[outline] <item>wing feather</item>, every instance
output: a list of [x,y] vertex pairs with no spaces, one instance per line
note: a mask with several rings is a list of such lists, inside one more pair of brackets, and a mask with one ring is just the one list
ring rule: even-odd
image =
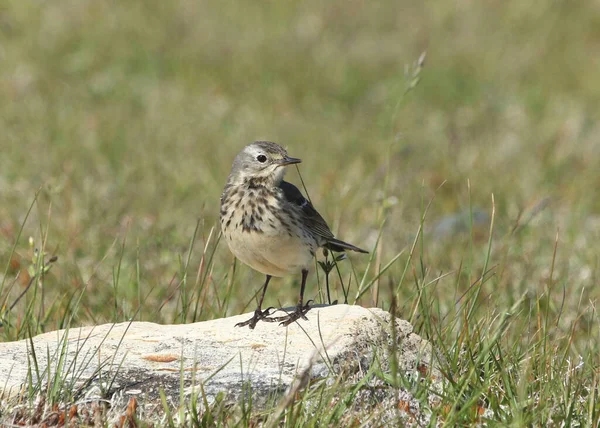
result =
[[326,242],[323,246],[333,251],[338,251],[351,250],[364,253],[369,253],[357,247],[335,238],[326,222],[307,199],[305,198],[297,187],[290,183],[282,181],[279,186],[288,202],[293,204],[301,208],[302,218],[302,223],[314,234],[321,237]]
[[282,181],[279,186],[288,202],[292,203],[301,208],[303,224],[310,229],[313,233],[322,237],[327,240],[335,238],[333,234],[325,221],[308,200],[305,198],[297,187],[290,183]]

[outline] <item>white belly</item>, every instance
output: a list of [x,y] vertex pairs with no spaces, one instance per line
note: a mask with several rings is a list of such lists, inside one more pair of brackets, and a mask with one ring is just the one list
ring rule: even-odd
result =
[[225,237],[232,252],[237,258],[254,269],[264,274],[279,277],[298,272],[309,267],[312,261],[311,247],[305,244],[300,238],[295,236],[291,237],[287,234],[283,235],[274,235],[251,231],[253,232],[226,234]]
[[[267,190],[245,189],[238,191],[234,188],[230,188],[227,196],[231,199],[221,216],[221,226],[224,237],[232,253],[245,264],[264,274],[279,277],[298,272],[309,267],[311,263],[318,246],[316,239],[312,234],[302,228],[297,218],[290,218],[289,211],[284,213],[286,207],[281,199],[268,194]],[[257,193],[253,198],[240,200],[238,195],[242,192]],[[259,209],[258,204],[265,204],[268,198],[268,204]]]

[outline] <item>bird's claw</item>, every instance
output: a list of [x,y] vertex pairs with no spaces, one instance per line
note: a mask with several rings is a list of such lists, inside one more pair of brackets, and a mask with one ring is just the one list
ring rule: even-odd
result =
[[308,319],[305,315],[310,309],[310,307],[307,303],[306,305],[301,307],[299,305],[296,310],[297,311],[295,311],[287,316],[285,320],[282,320],[279,325],[282,326],[287,326],[301,318],[305,320],[309,320]]
[[256,309],[253,316],[253,317],[246,321],[235,324],[235,327],[240,327],[249,326],[250,329],[254,329],[257,323],[262,320],[265,321],[271,321],[271,319],[267,317],[272,314],[269,312],[274,309],[274,307],[270,307],[264,310]]
[[298,305],[295,311],[287,315],[279,317],[275,317],[266,319],[265,321],[272,322],[279,322],[281,326],[287,326],[301,318],[307,321],[306,313],[311,309],[310,304],[314,301],[310,300],[304,305]]

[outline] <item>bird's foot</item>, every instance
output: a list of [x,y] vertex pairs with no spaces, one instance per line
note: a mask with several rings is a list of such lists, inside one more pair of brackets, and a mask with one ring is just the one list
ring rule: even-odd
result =
[[273,307],[269,307],[263,311],[258,308],[255,311],[253,317],[246,321],[235,324],[235,327],[240,327],[249,326],[250,329],[254,329],[257,323],[262,320],[266,321],[270,321],[271,319],[267,317],[271,314],[270,310],[274,309]]
[[311,309],[310,304],[313,300],[309,300],[305,305],[298,304],[295,311],[287,315],[279,317],[274,317],[265,319],[265,321],[272,322],[280,322],[280,326],[286,326],[301,318],[307,321],[306,313]]

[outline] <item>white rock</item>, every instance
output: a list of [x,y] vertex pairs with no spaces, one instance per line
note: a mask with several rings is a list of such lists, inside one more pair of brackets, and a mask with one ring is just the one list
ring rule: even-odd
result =
[[[302,320],[284,328],[275,323],[259,322],[255,329],[233,327],[251,317],[252,313],[186,325],[161,325],[145,322],[110,324],[50,332],[32,338],[42,384],[46,383],[48,365],[53,376],[63,352],[61,375],[72,381],[78,397],[94,398],[101,394],[108,398],[118,395],[136,396],[146,402],[159,403],[159,387],[174,402],[179,402],[181,381],[183,376],[185,395],[198,391],[200,382],[210,401],[222,390],[234,399],[240,395],[244,383],[249,382],[257,406],[271,394],[284,393],[303,372],[303,379],[327,376],[333,369],[337,374],[342,369],[351,376],[366,372],[372,361],[374,349],[385,359],[391,344],[390,314],[380,309],[366,309],[359,306],[338,305],[312,308],[307,315],[308,321]],[[27,384],[29,370],[37,380],[29,339],[10,343],[0,343],[0,394],[5,397],[18,395]],[[406,321],[396,319],[398,345],[397,354],[401,369],[416,373],[430,367],[431,352],[425,341],[412,332],[412,326]]]

